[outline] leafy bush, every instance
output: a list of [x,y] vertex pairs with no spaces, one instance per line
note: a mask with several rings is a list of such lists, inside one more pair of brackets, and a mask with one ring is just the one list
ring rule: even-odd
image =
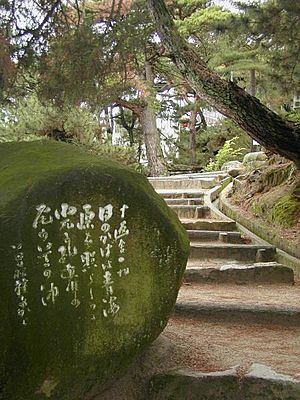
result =
[[[234,138],[236,139],[232,144],[233,149],[241,151],[244,154],[250,151],[252,139],[240,128],[233,122],[229,119],[225,118],[226,119],[220,119],[215,125],[209,126],[205,129],[198,129],[196,136],[196,164],[199,168],[204,167],[214,158],[227,140]],[[187,166],[191,164],[191,156],[189,146],[189,135],[187,130],[181,129],[180,135],[172,144],[175,148],[172,154],[169,155],[171,163],[175,166],[182,164]]]
[[244,153],[250,151],[251,147],[252,140],[248,134],[246,133],[232,121],[227,118],[219,120],[220,121],[216,124],[208,127],[205,131],[200,133],[199,140],[199,147],[206,150],[210,157],[215,156],[220,149],[224,145],[225,141],[230,139],[235,138],[234,142],[232,144],[233,149],[239,149],[243,148]]
[[235,143],[238,138],[239,137],[234,137],[234,138],[227,140],[222,147],[218,152],[214,159],[209,162],[209,163],[205,168],[206,171],[209,171],[220,170],[222,166],[225,162],[236,160],[241,160],[243,156],[243,152],[244,148],[238,148],[240,149],[235,148]]
[[136,170],[137,171],[145,173],[142,166],[137,162],[136,157],[136,152],[135,148],[127,146],[114,145],[108,144],[104,144],[98,141],[91,142],[93,143],[79,144],[83,147],[88,151],[96,155],[108,157],[120,163]]
[[289,112],[285,115],[285,119],[292,122],[296,123],[300,123],[300,112],[295,111],[291,111]]

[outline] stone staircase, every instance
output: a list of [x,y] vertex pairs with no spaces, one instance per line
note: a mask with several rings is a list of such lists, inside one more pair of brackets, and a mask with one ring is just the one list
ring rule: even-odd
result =
[[167,400],[300,400],[300,285],[292,270],[276,262],[276,249],[240,227],[237,223],[219,212],[214,203],[228,178],[222,171],[210,174],[178,175],[174,177],[149,178],[152,185],[178,215],[186,229],[190,239],[191,251],[182,286],[180,290],[174,313],[162,334],[121,380],[113,385],[113,390],[101,395],[98,400]]
[[228,178],[223,172],[173,176],[169,177],[150,178],[151,184],[178,216],[186,229],[190,240],[190,256],[185,275],[185,282],[229,284],[227,283],[244,284],[256,284],[260,283],[273,284],[294,284],[293,270],[275,262],[276,248],[254,236],[250,237],[245,236],[238,230],[236,222],[228,218],[216,209],[211,200]]
[[[167,382],[164,388],[154,386],[156,395],[152,396],[151,400],[168,398],[181,399],[222,399],[285,399],[300,400],[300,352],[296,343],[300,344],[300,285],[291,268],[276,262],[276,248],[265,242],[227,217],[218,210],[214,202],[229,179],[223,172],[201,174],[185,175],[172,177],[150,178],[151,184],[177,214],[187,231],[190,241],[190,254],[182,286],[179,292],[174,315],[163,333],[174,345],[174,352],[179,359],[178,367],[189,368],[178,371],[177,375],[171,371],[153,378]],[[291,375],[283,381],[290,382],[295,393],[277,395],[266,387],[264,394],[252,394],[248,392],[249,397],[239,394],[226,397],[227,390],[220,392],[215,391],[214,384],[209,386],[211,393],[195,388],[192,395],[185,391],[179,394],[183,387],[183,383],[196,376],[210,380],[210,372],[216,372],[217,383],[227,379],[227,370],[235,366],[241,375],[242,380],[253,363],[264,364],[280,373]],[[266,376],[267,385],[277,380]]]

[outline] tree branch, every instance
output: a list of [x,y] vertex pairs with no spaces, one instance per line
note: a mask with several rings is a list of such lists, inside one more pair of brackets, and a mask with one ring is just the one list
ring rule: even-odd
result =
[[237,85],[221,78],[218,74],[210,70],[206,64],[185,40],[181,38],[175,27],[172,19],[163,0],[147,0],[148,6],[153,19],[156,23],[160,36],[168,50],[172,53],[172,59],[177,68],[196,93],[203,98],[212,106],[224,115],[230,118],[249,134],[253,138],[269,150],[277,153],[295,162],[298,168],[300,168],[300,132],[299,127],[282,119],[281,117],[259,102],[260,101],[247,93]]
[[123,107],[130,110],[136,114],[136,115],[140,115],[143,110],[144,107],[142,105],[138,105],[138,104],[127,101],[120,98],[118,98],[117,100],[116,98],[115,104],[121,107]]

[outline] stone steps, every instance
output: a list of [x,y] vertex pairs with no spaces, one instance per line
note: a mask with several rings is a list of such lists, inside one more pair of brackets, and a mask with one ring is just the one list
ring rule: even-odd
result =
[[199,178],[181,178],[167,179],[163,178],[149,179],[150,182],[154,189],[174,189],[172,190],[181,189],[210,189],[217,185],[219,181],[216,177],[203,177]]
[[[209,180],[208,186],[195,187],[199,182],[191,177],[181,176],[181,186],[173,177],[171,183],[166,183],[168,179],[164,178],[164,189],[156,189],[177,213],[187,231],[190,241],[190,256],[173,317],[165,330],[178,346],[177,351],[184,346],[188,365],[192,369],[196,366],[204,366],[200,356],[211,352],[208,362],[217,364],[212,371],[222,370],[221,364],[228,368],[242,361],[241,370],[237,371],[229,392],[227,385],[230,379],[227,372],[221,378],[221,372],[216,373],[216,377],[194,372],[188,374],[189,385],[185,386],[186,372],[179,372],[179,381],[175,389],[173,385],[173,373],[170,373],[172,385],[165,390],[158,390],[151,400],[166,398],[185,399],[191,384],[194,388],[198,387],[195,381],[205,381],[210,382],[204,389],[193,391],[195,399],[251,400],[255,398],[263,400],[283,399],[300,400],[300,382],[294,382],[293,378],[289,378],[291,392],[285,393],[287,379],[283,379],[282,387],[276,383],[276,393],[265,386],[264,376],[258,377],[256,389],[251,388],[256,378],[254,373],[248,377],[246,370],[252,362],[266,360],[276,365],[282,371],[299,370],[299,355],[294,349],[300,338],[300,283],[294,280],[293,270],[274,261],[276,253],[276,249],[248,233],[241,235],[235,222],[222,215],[212,203],[220,189],[220,185],[209,192],[209,185],[220,183],[226,176],[217,175],[200,176]],[[211,211],[205,211],[203,217],[196,213],[199,205],[185,200],[194,198],[203,199],[200,206],[208,206]],[[226,380],[218,387],[218,378]],[[288,348],[287,337],[293,344]],[[241,383],[241,378],[245,378],[245,383]],[[162,385],[157,388],[163,388],[165,376]],[[270,382],[275,383],[272,376]]]
[[194,198],[165,198],[166,203],[171,206],[175,205],[194,206],[198,206],[203,205],[204,201],[203,196],[202,197]]
[[239,264],[220,265],[216,266],[198,267],[193,263],[192,266],[188,266],[185,272],[184,277],[185,282],[190,283],[213,284],[219,284],[223,285],[234,284],[240,285],[257,284],[269,284],[267,285],[285,284],[292,285],[294,282],[294,275],[291,269],[275,262],[271,262],[267,263]]
[[214,230],[216,231],[203,230],[197,229],[199,230],[187,230],[188,235],[191,242],[216,241],[218,241],[228,243],[240,243],[242,242],[241,233],[239,232],[234,232],[220,231]]
[[208,302],[196,300],[192,301],[176,301],[175,316],[189,319],[193,319],[209,321],[215,321],[219,323],[228,322],[232,323],[263,324],[264,326],[274,324],[275,321],[277,325],[300,327],[300,307],[294,306],[255,305],[251,304],[245,304],[227,303],[225,304],[213,302]]
[[172,200],[177,199],[190,199],[199,198],[203,199],[204,197],[205,192],[204,190],[200,191],[196,189],[197,190],[184,190],[186,189],[178,190],[166,190],[160,189],[162,190],[156,190],[158,194],[160,194],[164,199],[168,199]]
[[227,177],[228,175],[226,172],[222,171],[213,171],[211,172],[187,173],[177,174],[166,176],[151,177],[147,178],[151,181],[160,180],[166,180],[171,181],[169,180],[186,179],[196,179],[207,178],[207,177],[211,178],[215,178],[219,180],[221,180]]
[[253,262],[268,261],[273,261],[275,256],[276,251],[275,247],[271,246],[267,246],[251,244],[252,245],[240,244],[209,243],[196,243],[192,242],[190,248],[190,259],[225,259],[241,261],[249,261]]
[[[156,179],[155,184],[159,187],[158,191],[166,200],[170,206],[178,215],[187,232],[190,239],[190,256],[184,279],[185,283],[203,285],[207,287],[212,284],[216,285],[215,291],[219,287],[248,285],[250,292],[253,285],[270,285],[274,287],[278,285],[294,285],[294,275],[291,269],[275,262],[276,248],[262,242],[255,242],[251,239],[242,237],[235,222],[220,214],[210,202],[205,203],[204,199],[209,199],[210,193],[207,189],[194,187],[200,180],[221,181],[225,177],[217,174],[213,176],[207,175],[195,180],[190,177],[181,177],[181,183],[178,187],[179,177],[170,179],[166,178]],[[189,303],[188,309],[192,316],[194,307],[204,313],[219,316],[218,305],[224,312],[224,318],[230,314],[229,305],[222,309],[222,301],[218,301],[207,313],[201,305],[194,303]],[[239,315],[241,320],[244,314],[254,315],[257,308],[240,310],[238,304],[232,305],[234,315]],[[279,320],[286,311],[276,307],[272,309],[273,317],[278,309]],[[258,311],[259,317],[263,322],[265,310],[263,306],[262,311]],[[201,205],[193,204],[193,201],[201,201]],[[165,185],[163,189],[160,185],[161,181]],[[169,187],[167,182],[171,182]]]
[[237,230],[236,222],[232,221],[216,219],[181,219],[181,222],[186,229],[187,230],[202,230],[215,231],[236,232]]
[[179,218],[196,219],[207,218],[211,215],[209,206],[199,205],[201,206],[193,205],[170,205],[170,208],[177,214]]

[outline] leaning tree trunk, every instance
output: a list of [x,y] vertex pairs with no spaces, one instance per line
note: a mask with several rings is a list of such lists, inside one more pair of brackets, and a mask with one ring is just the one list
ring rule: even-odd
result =
[[[150,97],[149,93],[144,95],[145,104],[142,111],[140,115],[140,121],[142,129],[146,150],[146,154],[148,162],[150,175],[153,176],[158,176],[164,173],[166,169],[162,161],[162,149],[161,151],[159,132],[157,128],[156,114],[155,111],[151,105]],[[153,85],[154,78],[151,64],[147,60],[145,63],[145,74],[146,80],[150,87],[154,86]]]
[[172,19],[163,0],[148,0],[147,2],[152,16],[156,23],[160,35],[167,49],[171,54],[172,60],[185,79],[195,91],[202,98],[224,115],[230,118],[249,134],[254,139],[269,150],[278,153],[287,158],[295,162],[298,168],[300,168],[300,127],[285,121],[278,115],[259,102],[260,101],[232,82],[223,79],[216,73],[210,70],[206,64],[185,40],[179,36]]

